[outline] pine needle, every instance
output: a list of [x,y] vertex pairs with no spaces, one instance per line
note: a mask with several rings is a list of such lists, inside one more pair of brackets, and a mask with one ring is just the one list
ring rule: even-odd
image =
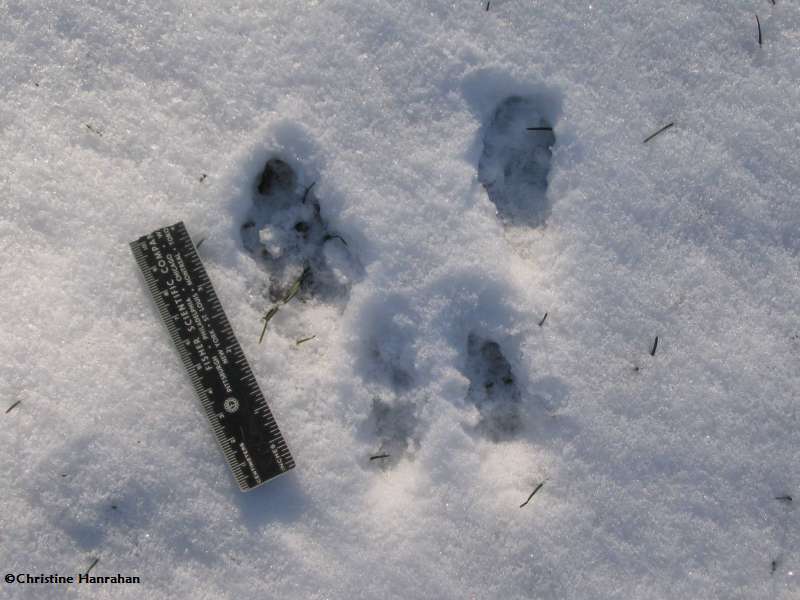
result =
[[661,133],[662,133],[670,128],[674,126],[674,122],[671,122],[646,138],[642,143],[646,143]]
[[761,48],[762,44],[762,32],[758,15],[756,13],[755,17],[757,22],[758,36],[758,43]]
[[522,504],[521,503],[520,508],[522,508],[526,506],[531,500],[534,496],[543,486],[545,482],[543,481],[537,485],[526,501]]
[[97,558],[95,558],[91,565],[89,567],[86,571],[85,574],[88,575],[91,570],[97,565],[99,561],[99,557]]

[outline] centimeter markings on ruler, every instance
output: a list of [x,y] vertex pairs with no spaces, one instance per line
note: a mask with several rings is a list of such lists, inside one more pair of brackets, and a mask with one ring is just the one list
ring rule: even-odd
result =
[[153,299],[199,398],[216,438],[240,488],[247,491],[294,467],[294,461],[233,331],[192,241],[183,223],[179,222],[142,237],[129,244]]

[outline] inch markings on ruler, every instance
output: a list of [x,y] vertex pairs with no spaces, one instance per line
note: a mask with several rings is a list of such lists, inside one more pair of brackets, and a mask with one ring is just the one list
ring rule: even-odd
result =
[[291,454],[235,336],[184,223],[180,223],[157,230],[130,243],[131,249],[162,320],[165,325],[209,421],[213,432],[240,488],[247,491],[293,468],[295,464]]

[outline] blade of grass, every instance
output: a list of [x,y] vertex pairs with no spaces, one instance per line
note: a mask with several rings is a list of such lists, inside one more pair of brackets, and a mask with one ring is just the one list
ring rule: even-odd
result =
[[289,290],[283,300],[283,304],[287,304],[290,300],[296,296],[300,289],[305,279],[310,271],[310,267],[306,267],[303,271],[299,278],[294,282]]
[[301,288],[302,284],[310,272],[310,267],[305,267],[305,268],[299,278],[294,282],[281,302],[272,306],[262,318],[264,325],[261,332],[258,344],[262,343],[269,322],[279,310],[281,306],[286,304],[295,297]]
[[279,309],[279,305],[275,305],[270,308],[262,319],[264,321],[264,325],[261,334],[259,338],[259,344],[262,342],[267,329],[268,322],[275,316]]

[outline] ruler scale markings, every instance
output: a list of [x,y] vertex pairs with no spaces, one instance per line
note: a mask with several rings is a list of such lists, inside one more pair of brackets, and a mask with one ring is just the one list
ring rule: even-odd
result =
[[[222,452],[240,488],[247,491],[294,467],[295,463],[231,327],[189,234],[182,222],[160,229],[131,243],[131,249],[162,320],[176,348]],[[230,361],[229,354],[239,359]]]

